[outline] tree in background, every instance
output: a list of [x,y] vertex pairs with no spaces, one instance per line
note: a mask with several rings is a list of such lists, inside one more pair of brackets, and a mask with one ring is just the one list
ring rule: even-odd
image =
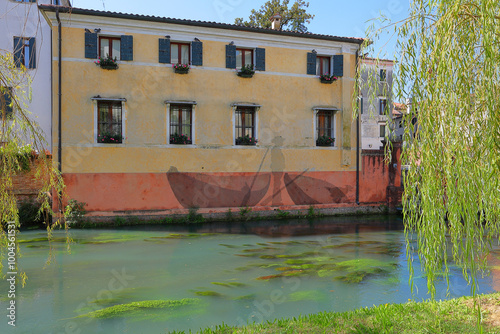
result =
[[281,29],[284,30],[290,30],[302,32],[307,32],[308,30],[305,24],[310,23],[314,16],[314,15],[307,13],[306,8],[309,8],[309,2],[305,2],[304,0],[296,0],[289,9],[289,0],[269,0],[258,10],[252,9],[251,14],[249,17],[248,21],[243,21],[243,18],[235,18],[235,24],[251,27],[271,28],[271,23],[270,19],[273,15],[278,13],[282,16]]
[[411,124],[413,117],[418,116],[418,126],[416,134],[412,125],[406,128],[403,145],[402,164],[409,166],[409,171],[404,183],[403,205],[408,253],[415,244],[427,277],[429,290],[434,297],[435,291],[434,282],[444,272],[446,279],[449,272],[448,265],[452,260],[462,269],[463,275],[472,287],[472,294],[476,294],[476,279],[486,267],[486,258],[491,249],[491,240],[498,240],[500,226],[500,91],[500,1],[492,0],[412,0],[407,19],[389,27],[394,29],[398,37],[395,58],[394,92],[397,100],[403,101],[411,97],[411,111],[404,116],[406,124]]

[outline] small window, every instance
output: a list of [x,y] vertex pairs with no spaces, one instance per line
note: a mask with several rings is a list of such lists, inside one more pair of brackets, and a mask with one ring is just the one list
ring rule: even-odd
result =
[[188,43],[171,43],[171,63],[174,64],[189,64],[191,63],[190,58],[190,44]]
[[253,59],[253,50],[249,49],[238,49],[237,47],[236,52],[236,68],[240,68],[244,66],[252,66],[252,68],[254,64]]
[[31,69],[36,68],[36,57],[35,42],[35,38],[18,37],[14,37],[14,60],[17,67],[21,67],[21,65],[25,66],[26,68]]
[[386,135],[386,126],[385,124],[381,124],[380,127],[380,132],[379,136],[381,137],[385,137]]
[[98,101],[98,134],[97,143],[114,143],[118,144],[123,142],[122,121],[122,102],[118,101]]
[[170,107],[169,123],[170,131],[170,135],[169,144],[192,144],[192,128],[193,120],[192,109],[192,105],[178,105],[172,104]]
[[334,140],[335,142],[334,133],[334,112],[329,110],[319,110],[316,114],[316,146],[334,146]]
[[14,0],[17,2],[32,3],[36,2],[36,0]]
[[12,117],[12,115],[13,109],[11,105],[12,101],[12,88],[10,87],[4,87],[0,89],[0,120],[13,118]]
[[54,5],[61,5],[61,0],[53,0],[52,3]]
[[385,69],[381,69],[380,72],[380,80],[381,82],[385,82],[386,80],[386,75],[387,73]]
[[387,100],[384,98],[380,98],[379,107],[379,115],[384,115],[386,114],[387,104]]
[[331,57],[323,56],[317,56],[316,61],[316,74],[319,75],[330,75],[331,71],[330,72]]
[[255,145],[257,141],[256,139],[257,135],[255,126],[256,122],[255,108],[251,107],[237,107],[236,111],[235,120],[235,145]]
[[120,60],[120,50],[121,38],[117,37],[110,37],[100,36],[99,39],[99,55],[102,59],[103,58],[109,57],[115,59]]

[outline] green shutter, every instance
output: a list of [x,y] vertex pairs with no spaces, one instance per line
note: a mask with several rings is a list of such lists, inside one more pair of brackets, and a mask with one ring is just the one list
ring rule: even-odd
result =
[[192,59],[192,65],[197,66],[202,66],[203,64],[203,43],[200,41],[194,41],[191,43]]
[[236,46],[234,45],[226,45],[226,68],[236,69]]
[[98,56],[98,37],[97,33],[85,32],[85,58],[96,59]]
[[333,75],[338,77],[342,77],[343,75],[343,70],[344,64],[343,59],[343,55],[334,55],[333,58],[334,58],[333,71]]
[[312,52],[308,52],[310,53],[307,53],[307,74],[310,75],[316,75],[316,61],[317,57],[316,53]]
[[256,59],[256,64],[255,69],[259,71],[265,71],[266,67],[265,56],[265,49],[263,48],[257,48],[255,49]]
[[14,37],[14,40],[13,45],[14,43],[13,52],[14,60],[16,67],[20,67],[23,62],[23,38],[18,37]]

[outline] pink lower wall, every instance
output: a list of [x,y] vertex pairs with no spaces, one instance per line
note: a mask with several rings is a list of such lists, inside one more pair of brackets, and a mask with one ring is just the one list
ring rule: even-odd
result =
[[[157,173],[88,173],[82,174],[68,173],[64,174],[68,198],[87,203],[86,211],[95,212],[158,211],[196,207],[203,209],[242,207],[283,207],[290,208],[302,206],[343,204],[356,207],[356,173],[352,171],[309,172],[219,173],[185,173],[179,172]],[[359,199],[361,204],[388,204],[388,188],[399,181],[398,168],[384,163],[383,151],[371,151],[362,153],[362,169],[360,173],[360,194]]]

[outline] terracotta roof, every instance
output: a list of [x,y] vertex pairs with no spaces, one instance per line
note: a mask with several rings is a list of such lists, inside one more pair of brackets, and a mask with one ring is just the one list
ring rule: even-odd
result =
[[203,21],[184,19],[180,19],[148,15],[130,14],[118,12],[104,11],[71,7],[65,7],[50,5],[38,5],[40,10],[55,12],[58,8],[60,13],[68,13],[86,15],[118,18],[135,20],[176,24],[214,28],[235,30],[286,36],[290,36],[342,42],[361,44],[364,40],[363,38],[349,37],[343,37],[330,35],[316,34],[308,32],[288,31],[289,30],[279,31],[270,28],[248,27],[239,25],[207,21]]

